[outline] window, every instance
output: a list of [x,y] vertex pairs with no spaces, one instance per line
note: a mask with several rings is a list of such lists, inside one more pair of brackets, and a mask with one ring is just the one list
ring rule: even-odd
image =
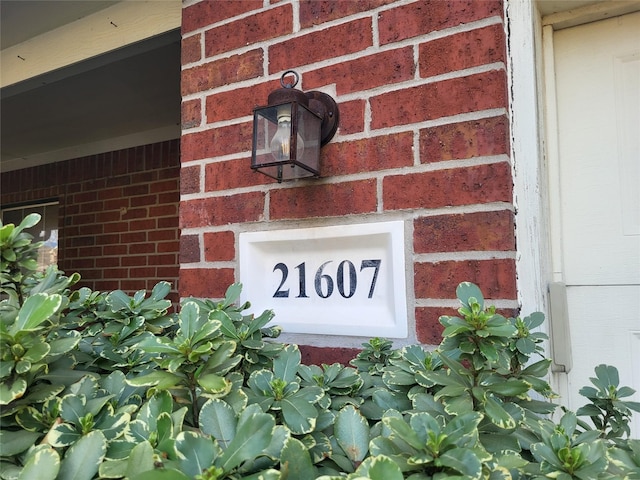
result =
[[2,209],[2,220],[3,224],[14,223],[12,224],[19,225],[23,218],[32,213],[39,213],[42,217],[39,223],[26,231],[34,237],[33,242],[44,242],[40,248],[38,254],[38,259],[39,269],[43,271],[49,266],[57,263],[58,257],[58,212],[59,208],[58,201],[38,204],[24,205],[17,207],[8,207]]

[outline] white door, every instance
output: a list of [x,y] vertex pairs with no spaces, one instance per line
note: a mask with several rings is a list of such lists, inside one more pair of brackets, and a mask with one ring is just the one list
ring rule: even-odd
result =
[[[568,393],[564,401],[573,411],[586,402],[577,392],[582,386],[587,385],[596,365],[605,363],[616,366],[620,370],[621,383],[640,391],[640,11],[631,14],[557,31],[553,37],[558,130],[559,179],[549,179],[559,190],[560,203],[551,205],[561,220],[552,235],[559,236],[553,243],[560,252],[554,252],[560,263],[554,266],[566,285],[569,325],[573,364],[572,370],[562,380]],[[640,412],[632,423],[633,437],[640,437]],[[632,400],[640,401],[640,392]]]

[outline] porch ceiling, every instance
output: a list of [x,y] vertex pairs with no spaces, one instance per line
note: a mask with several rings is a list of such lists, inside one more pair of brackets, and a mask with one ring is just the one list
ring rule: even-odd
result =
[[[180,133],[180,36],[179,30],[172,30],[82,61],[6,86],[0,90],[0,171],[7,171],[178,137]],[[1,0],[0,5],[2,51],[6,49],[114,5],[119,2],[109,1],[11,1]]]

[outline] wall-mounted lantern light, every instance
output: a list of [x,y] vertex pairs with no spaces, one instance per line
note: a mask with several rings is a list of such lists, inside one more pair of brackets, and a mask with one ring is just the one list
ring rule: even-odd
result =
[[[332,97],[322,92],[312,91],[305,93],[294,88],[299,80],[299,75],[290,69],[282,75],[280,82],[283,87],[270,93],[268,97],[268,106],[254,108],[252,163],[251,168],[280,181],[319,176],[319,158],[320,148],[330,141],[338,128],[339,114],[338,106]],[[285,83],[285,78],[289,75],[293,75],[295,79],[292,83]]]

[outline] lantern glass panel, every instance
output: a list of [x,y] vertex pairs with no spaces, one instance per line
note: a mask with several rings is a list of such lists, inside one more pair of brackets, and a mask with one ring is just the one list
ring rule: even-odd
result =
[[258,108],[254,110],[254,136],[251,167],[280,181],[285,180],[319,175],[319,159],[321,127],[322,119],[301,104],[294,102],[285,104]]

